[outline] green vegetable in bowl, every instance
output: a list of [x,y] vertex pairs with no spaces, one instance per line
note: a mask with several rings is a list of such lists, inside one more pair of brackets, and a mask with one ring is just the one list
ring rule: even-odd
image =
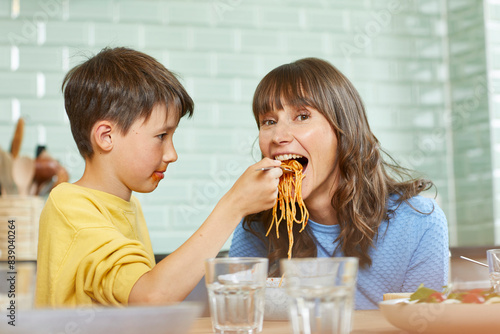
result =
[[422,283],[417,290],[410,296],[409,300],[412,301],[431,303],[438,303],[444,301],[446,298],[445,294],[437,291],[433,289],[425,287]]
[[417,290],[410,296],[409,301],[415,301],[418,303],[439,303],[443,302],[454,303],[472,303],[479,304],[500,303],[500,294],[495,293],[493,289],[475,289],[450,293],[450,287],[445,286],[443,292],[439,292],[433,289],[428,288],[421,284]]

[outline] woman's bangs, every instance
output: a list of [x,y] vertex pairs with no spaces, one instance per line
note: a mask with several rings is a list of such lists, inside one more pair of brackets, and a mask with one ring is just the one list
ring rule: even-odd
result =
[[274,110],[282,110],[284,105],[291,106],[297,108],[308,106],[311,106],[312,101],[303,84],[303,78],[297,77],[291,73],[285,73],[289,75],[271,76],[264,79],[258,87],[254,98],[253,109],[256,120],[260,114],[261,115]]

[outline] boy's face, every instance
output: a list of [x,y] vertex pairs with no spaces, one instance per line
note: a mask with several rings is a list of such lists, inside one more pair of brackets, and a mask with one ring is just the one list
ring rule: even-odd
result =
[[154,107],[151,115],[147,121],[143,119],[135,120],[127,134],[119,134],[113,149],[115,171],[119,181],[131,191],[144,193],[153,191],[162,179],[169,163],[176,161],[178,157],[173,144],[173,136],[178,124],[178,120],[177,116],[166,117],[167,113],[166,105],[159,104]]

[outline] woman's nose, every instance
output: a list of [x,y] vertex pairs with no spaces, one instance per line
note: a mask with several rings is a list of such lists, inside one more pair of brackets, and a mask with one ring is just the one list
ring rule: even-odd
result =
[[278,122],[275,127],[273,137],[273,141],[277,144],[285,144],[291,141],[292,141],[293,137],[290,126],[285,122]]

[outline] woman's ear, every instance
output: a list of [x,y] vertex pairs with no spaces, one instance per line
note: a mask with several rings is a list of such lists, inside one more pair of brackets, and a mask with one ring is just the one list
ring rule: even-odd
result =
[[113,140],[112,136],[115,124],[106,120],[101,120],[96,123],[92,129],[92,139],[95,143],[97,149],[105,152],[109,152],[113,147]]

